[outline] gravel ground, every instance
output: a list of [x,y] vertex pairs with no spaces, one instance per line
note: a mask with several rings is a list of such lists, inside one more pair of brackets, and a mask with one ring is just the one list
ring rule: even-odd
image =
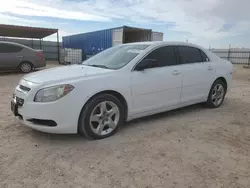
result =
[[250,182],[250,71],[237,65],[234,72],[233,88],[227,96],[223,105],[218,109],[206,109],[200,105],[196,105],[181,109],[137,120],[124,125],[117,134],[107,139],[96,141],[90,141],[78,135],[53,135],[35,131],[20,124],[10,111],[10,103],[13,89],[17,84],[22,75],[16,73],[0,74],[0,139],[0,188],[19,188],[46,188],[90,187],[99,188],[123,187],[156,188],[160,187],[169,188],[205,188],[209,187],[216,188],[250,188]]

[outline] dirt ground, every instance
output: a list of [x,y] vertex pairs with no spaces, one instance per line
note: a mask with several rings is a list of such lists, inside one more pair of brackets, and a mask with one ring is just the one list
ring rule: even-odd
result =
[[250,188],[250,69],[243,69],[242,66],[236,66],[234,72],[233,88],[226,97],[224,104],[218,109],[208,109],[197,105],[137,120],[124,125],[117,134],[107,139],[96,141],[90,141],[78,135],[53,135],[35,131],[20,124],[10,111],[10,103],[12,92],[22,75],[16,73],[0,74],[0,139],[0,188],[37,188],[80,188],[84,187],[103,188],[119,187],[140,188],[241,188]]

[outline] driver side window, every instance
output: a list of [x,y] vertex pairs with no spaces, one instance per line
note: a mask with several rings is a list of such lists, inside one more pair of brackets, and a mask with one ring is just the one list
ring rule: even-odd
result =
[[151,67],[152,68],[168,66],[175,65],[177,64],[175,52],[174,46],[165,46],[156,49],[146,56],[142,61],[143,62],[145,60],[151,60],[153,63]]

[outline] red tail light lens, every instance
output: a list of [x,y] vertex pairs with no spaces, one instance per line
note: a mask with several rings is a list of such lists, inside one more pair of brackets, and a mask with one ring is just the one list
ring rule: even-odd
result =
[[38,57],[42,60],[45,60],[43,52],[37,52],[36,55]]

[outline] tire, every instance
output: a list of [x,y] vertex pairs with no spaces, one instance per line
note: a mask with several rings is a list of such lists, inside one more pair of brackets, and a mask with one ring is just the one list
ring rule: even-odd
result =
[[19,66],[20,71],[23,73],[28,73],[32,71],[33,69],[33,65],[29,62],[22,62]]
[[82,111],[79,118],[78,129],[78,133],[85,136],[89,139],[101,139],[109,137],[114,134],[115,134],[121,124],[123,124],[124,120],[124,107],[120,101],[115,96],[108,94],[102,94],[94,97],[87,102]]
[[213,83],[213,85],[211,87],[206,104],[208,107],[213,108],[217,108],[221,106],[224,100],[227,90],[226,85],[222,80],[218,79]]

